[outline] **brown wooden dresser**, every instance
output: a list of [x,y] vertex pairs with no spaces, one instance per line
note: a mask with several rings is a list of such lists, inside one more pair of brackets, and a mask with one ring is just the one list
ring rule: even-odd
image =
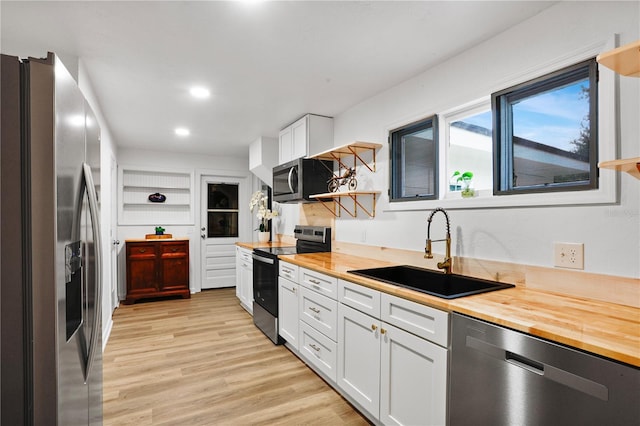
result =
[[181,296],[185,298],[190,298],[189,281],[189,239],[172,239],[170,240],[126,240],[126,260],[127,290],[125,304],[130,304],[139,299],[169,296]]

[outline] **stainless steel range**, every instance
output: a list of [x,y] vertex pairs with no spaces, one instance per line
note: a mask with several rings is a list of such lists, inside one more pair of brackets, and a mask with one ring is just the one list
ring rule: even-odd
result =
[[331,228],[296,225],[294,232],[296,239],[296,246],[255,248],[253,252],[253,290],[254,294],[253,311],[254,324],[260,329],[276,344],[281,344],[285,342],[278,334],[278,255],[284,255],[323,252],[331,252]]

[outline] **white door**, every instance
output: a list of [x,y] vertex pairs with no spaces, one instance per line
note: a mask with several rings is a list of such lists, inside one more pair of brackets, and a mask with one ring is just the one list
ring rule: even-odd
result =
[[110,240],[111,244],[110,263],[111,273],[110,294],[111,310],[118,306],[119,301],[118,296],[118,257],[120,241],[118,240],[117,231],[118,204],[117,201],[117,163],[114,157],[111,157],[110,173],[111,179],[111,209]]
[[236,286],[236,254],[235,245],[240,239],[248,205],[248,199],[246,193],[246,179],[241,177],[215,176],[206,175],[201,177],[201,227],[200,231],[201,239],[201,288],[206,289],[226,287]]

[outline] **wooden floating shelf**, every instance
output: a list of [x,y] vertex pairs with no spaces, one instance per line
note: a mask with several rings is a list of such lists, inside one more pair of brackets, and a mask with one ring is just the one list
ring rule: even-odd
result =
[[605,168],[628,173],[635,177],[635,178],[640,179],[640,157],[633,158],[608,161],[600,162],[598,165],[599,168]]
[[[382,144],[369,142],[357,141],[352,143],[331,149],[309,157],[309,158],[323,160],[337,160],[341,168],[349,168],[342,163],[342,158],[354,156],[354,166],[356,158],[371,171],[375,173],[376,165],[375,151],[383,146]],[[361,154],[365,152],[371,152],[373,156],[373,162],[372,167],[365,161],[362,159]]]
[[[340,217],[340,211],[343,210],[347,212],[351,217],[356,217],[358,212],[358,207],[371,218],[375,217],[376,198],[380,193],[380,191],[346,191],[342,192],[336,192],[311,195],[310,198],[320,200],[318,201],[327,200],[335,201],[339,208],[338,212],[335,211],[335,205],[333,209],[329,207],[323,202],[321,203],[336,217]],[[358,196],[372,196],[372,206],[371,210],[362,205],[362,203],[358,200]],[[350,198],[353,202],[353,208],[349,209],[341,199],[343,198]]]
[[624,76],[636,77],[640,77],[640,40],[636,41],[601,54],[596,57],[597,62],[607,67]]

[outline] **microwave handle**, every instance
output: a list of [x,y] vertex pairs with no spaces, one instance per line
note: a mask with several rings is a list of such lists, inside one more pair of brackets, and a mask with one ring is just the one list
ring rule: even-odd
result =
[[289,171],[287,180],[289,187],[291,193],[294,193],[292,178],[295,167],[291,167]]

